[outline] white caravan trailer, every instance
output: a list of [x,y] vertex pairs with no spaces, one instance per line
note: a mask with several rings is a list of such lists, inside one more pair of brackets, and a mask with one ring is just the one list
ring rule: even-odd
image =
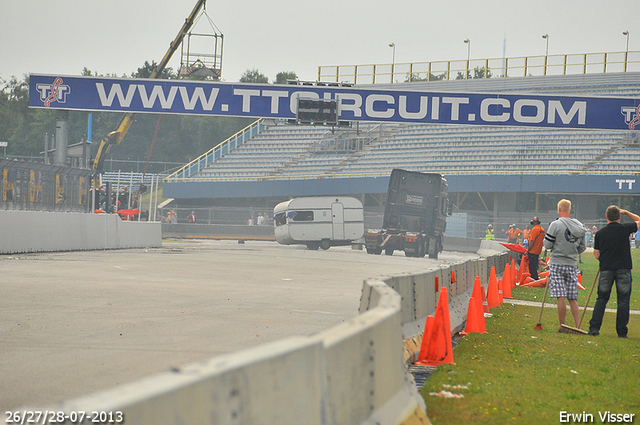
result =
[[328,249],[332,246],[348,245],[364,236],[364,219],[362,203],[356,198],[340,196],[326,197],[307,197],[297,198],[278,204],[274,209],[275,238],[279,243],[287,245],[294,244],[306,244],[309,249]]

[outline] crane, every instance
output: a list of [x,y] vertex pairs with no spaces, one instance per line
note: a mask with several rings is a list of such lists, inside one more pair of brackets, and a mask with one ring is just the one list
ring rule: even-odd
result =
[[[95,156],[92,162],[92,168],[95,173],[101,173],[106,156],[112,146],[116,146],[120,144],[122,140],[135,120],[135,113],[126,113],[122,118],[116,128],[106,136],[100,140]],[[181,44],[184,37],[193,25],[196,18],[201,9],[205,6],[206,0],[198,0],[190,15],[186,18],[182,27],[175,38],[170,44],[169,48],[150,76],[151,79],[159,78],[172,56]]]

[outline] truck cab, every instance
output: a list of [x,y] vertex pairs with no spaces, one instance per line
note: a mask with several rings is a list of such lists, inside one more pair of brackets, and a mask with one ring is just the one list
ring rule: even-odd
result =
[[446,217],[451,214],[451,204],[448,198],[448,183],[442,175],[437,173],[425,173],[415,172],[399,169],[394,169],[391,174],[388,188],[386,205],[383,220],[383,230],[367,230],[365,237],[365,244],[368,254],[381,254],[383,250],[388,255],[392,255],[395,250],[403,250],[408,257],[423,257],[428,254],[430,258],[437,259],[438,255],[442,251],[444,235],[446,228]]

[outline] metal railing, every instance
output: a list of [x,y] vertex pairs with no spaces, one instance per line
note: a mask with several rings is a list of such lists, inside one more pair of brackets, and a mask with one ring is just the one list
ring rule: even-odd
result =
[[92,170],[40,163],[2,159],[0,163],[0,209],[7,210],[60,211],[70,212],[88,212],[90,208],[90,187]]
[[180,168],[175,172],[167,177],[167,179],[172,179],[187,178],[191,177],[234,149],[238,147],[258,134],[266,128],[261,118],[236,133],[197,158]]
[[[191,182],[215,182],[238,181],[267,181],[290,180],[316,180],[321,176],[323,179],[338,178],[388,177],[391,169],[387,171],[352,173],[332,173],[322,174],[318,173],[305,175],[279,175],[251,176],[215,177],[201,176],[188,178],[184,177],[168,177],[163,181],[168,183]],[[519,170],[468,170],[460,171],[443,169],[441,172],[447,175],[526,175],[567,175],[621,175],[630,176],[640,175],[640,168],[638,171],[602,170],[558,171],[546,170],[525,171]]]
[[431,81],[480,78],[491,78],[601,73],[640,72],[640,51],[626,51],[624,52],[575,54],[530,56],[506,58],[480,59],[449,61],[415,62],[407,63],[323,66],[318,66],[318,81],[360,84],[375,84],[382,83]]

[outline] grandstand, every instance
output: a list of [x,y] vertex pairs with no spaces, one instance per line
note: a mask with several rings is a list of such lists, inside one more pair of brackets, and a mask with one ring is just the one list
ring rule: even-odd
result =
[[[595,219],[597,202],[592,195],[638,195],[637,188],[620,185],[616,181],[633,179],[640,171],[640,147],[638,133],[629,131],[577,130],[521,127],[427,124],[362,123],[349,129],[291,125],[284,121],[262,126],[260,132],[193,174],[188,174],[189,164],[165,181],[165,196],[175,198],[178,204],[228,204],[239,198],[269,206],[289,197],[309,195],[357,195],[368,204],[371,197],[379,207],[386,192],[387,178],[393,168],[442,173],[448,177],[452,194],[475,192],[493,195],[493,210],[485,204],[486,213],[496,216],[515,213],[515,193],[530,192],[534,197],[546,193],[563,194],[578,201],[584,218]],[[481,92],[567,94],[583,96],[606,95],[640,97],[640,72],[615,74],[530,77],[428,82],[385,85],[386,89],[411,89],[435,92]]]
[[[380,124],[368,126],[353,135],[336,138],[328,129],[305,126],[294,126],[283,123],[269,128],[197,173],[194,178],[223,180],[261,178],[312,178],[341,175],[389,174],[392,168],[403,168],[417,171],[461,174],[468,173],[575,173],[598,172],[629,173],[639,169],[640,147],[629,132],[560,130],[546,129],[438,125],[426,124]],[[360,150],[350,150],[343,146],[348,143],[350,136],[365,140]],[[324,144],[332,144],[329,149],[317,149]],[[381,133],[372,135],[376,130]]]

